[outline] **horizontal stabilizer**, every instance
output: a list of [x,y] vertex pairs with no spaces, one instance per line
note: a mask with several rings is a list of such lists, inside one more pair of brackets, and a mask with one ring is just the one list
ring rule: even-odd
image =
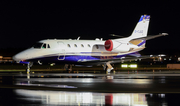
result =
[[152,39],[163,36],[167,36],[169,34],[167,33],[160,33],[162,34],[151,36],[143,37],[132,39],[133,40],[138,40],[139,39],[144,40],[148,40]]

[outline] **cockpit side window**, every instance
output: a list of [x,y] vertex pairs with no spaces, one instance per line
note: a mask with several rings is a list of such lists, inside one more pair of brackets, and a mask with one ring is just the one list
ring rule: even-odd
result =
[[33,45],[33,47],[37,49],[41,49],[42,48],[43,49],[50,48],[50,45],[45,43],[39,43],[39,42]]
[[33,47],[36,48],[40,49],[42,47],[43,43],[36,43],[36,45],[35,43]]
[[46,44],[43,44],[42,48],[45,49],[46,48]]

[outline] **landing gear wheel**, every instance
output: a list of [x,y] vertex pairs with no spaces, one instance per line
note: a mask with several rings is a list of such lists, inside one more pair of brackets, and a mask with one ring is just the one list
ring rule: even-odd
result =
[[106,72],[106,74],[110,74],[111,72],[111,70],[115,69],[111,66],[110,62],[108,62],[104,64],[103,67],[103,68]]

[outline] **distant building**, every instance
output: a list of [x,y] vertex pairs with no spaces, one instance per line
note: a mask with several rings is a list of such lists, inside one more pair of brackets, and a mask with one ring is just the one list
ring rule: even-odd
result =
[[9,62],[13,62],[13,61],[12,57],[6,57],[0,56],[0,63],[4,62],[3,63]]
[[180,69],[180,64],[167,64],[167,68],[170,69]]

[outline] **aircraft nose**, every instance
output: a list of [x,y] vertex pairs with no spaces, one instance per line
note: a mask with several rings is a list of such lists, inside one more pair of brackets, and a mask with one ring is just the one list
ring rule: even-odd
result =
[[17,62],[24,61],[28,59],[29,57],[30,59],[30,55],[28,55],[32,53],[30,51],[32,50],[28,49],[26,50],[25,50],[13,56],[12,59]]
[[17,54],[12,57],[13,60],[18,62],[19,61],[21,60],[19,54]]

